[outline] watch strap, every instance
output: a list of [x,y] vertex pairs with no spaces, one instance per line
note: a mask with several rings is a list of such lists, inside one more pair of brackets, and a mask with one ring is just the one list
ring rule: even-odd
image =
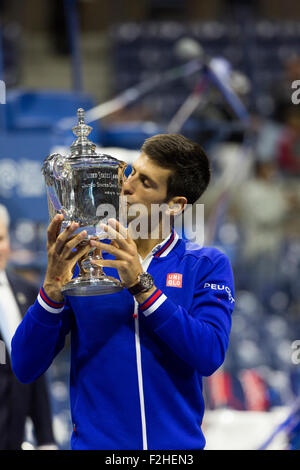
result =
[[154,283],[152,276],[148,273],[146,272],[142,272],[138,277],[137,283],[132,286],[133,287],[128,288],[128,291],[133,295],[135,295],[141,293],[146,292],[152,288]]
[[139,282],[138,281],[135,285],[127,289],[133,295],[135,295],[146,291],[145,287]]

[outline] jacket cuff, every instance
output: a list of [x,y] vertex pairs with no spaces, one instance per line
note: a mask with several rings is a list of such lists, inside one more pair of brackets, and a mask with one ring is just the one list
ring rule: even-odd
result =
[[139,305],[139,312],[143,314],[146,319],[146,323],[154,329],[158,328],[166,321],[170,318],[177,309],[177,305],[163,294],[161,290],[157,289],[145,302]]
[[41,288],[37,298],[39,305],[49,312],[53,314],[56,314],[61,313],[64,308],[65,303],[64,302],[60,303],[55,302],[48,297],[45,292],[42,286]]

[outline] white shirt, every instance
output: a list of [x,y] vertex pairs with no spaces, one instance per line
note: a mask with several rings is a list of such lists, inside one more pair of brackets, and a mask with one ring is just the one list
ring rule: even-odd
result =
[[14,334],[18,326],[22,319],[20,311],[11,288],[8,281],[5,271],[0,271],[0,329],[1,335],[6,345],[9,355],[11,352],[11,341]]

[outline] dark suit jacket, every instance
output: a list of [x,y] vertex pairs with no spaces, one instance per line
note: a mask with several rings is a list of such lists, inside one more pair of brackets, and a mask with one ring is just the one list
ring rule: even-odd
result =
[[[52,418],[46,380],[43,376],[31,384],[24,384],[20,383],[13,373],[8,352],[6,350],[6,364],[0,364],[0,450],[17,450],[21,448],[24,436],[26,418],[30,417],[33,423],[36,440],[38,445],[54,443],[54,439],[52,427]],[[37,288],[27,281],[11,272],[6,272],[11,287],[13,291],[22,316],[24,316],[29,307],[35,302],[37,295]],[[0,330],[0,339],[2,339],[1,334]]]

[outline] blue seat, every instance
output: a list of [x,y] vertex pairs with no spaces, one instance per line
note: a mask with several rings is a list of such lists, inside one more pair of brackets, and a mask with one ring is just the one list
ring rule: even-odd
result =
[[[53,130],[60,120],[67,117],[76,117],[77,108],[82,108],[88,110],[95,106],[95,102],[89,94],[66,91],[38,90],[14,89],[7,92],[5,109],[6,113],[7,127],[7,131],[37,131],[41,132]],[[100,132],[97,126],[93,126],[93,131],[90,138],[100,144]]]
[[145,139],[150,137],[156,134],[164,132],[160,128],[153,123],[141,122],[130,122],[128,123],[122,123],[114,124],[102,130],[102,141],[104,147],[121,147],[129,149],[138,150],[142,145]]

